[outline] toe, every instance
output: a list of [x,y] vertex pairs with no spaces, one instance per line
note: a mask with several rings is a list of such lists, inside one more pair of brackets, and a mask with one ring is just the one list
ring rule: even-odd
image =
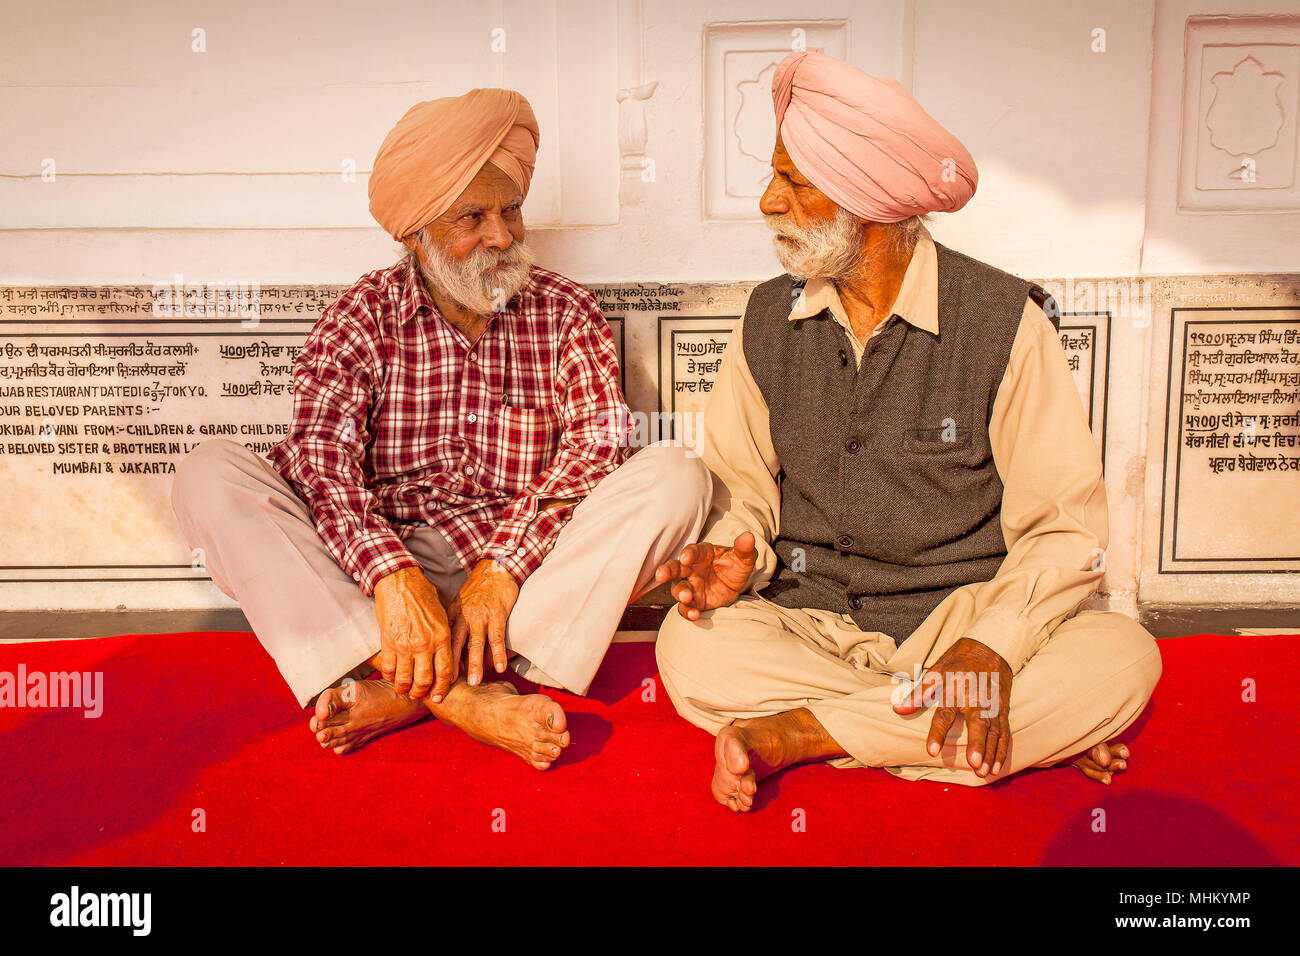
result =
[[322,723],[330,718],[336,711],[336,695],[334,689],[330,688],[321,693],[317,700],[315,708],[315,718]]
[[552,760],[558,757],[561,752],[561,748],[557,742],[539,740],[534,743],[533,748],[535,759]]
[[543,695],[538,695],[543,703],[540,708],[539,715],[539,721],[550,731],[558,735],[564,733],[567,728],[567,724],[565,712],[559,704]]
[[1095,761],[1089,758],[1081,758],[1075,765],[1088,777],[1104,784],[1109,785],[1111,781],[1111,774],[1108,769],[1100,765]]
[[550,745],[559,746],[563,747],[563,735],[544,730],[539,728],[536,734],[536,740]]

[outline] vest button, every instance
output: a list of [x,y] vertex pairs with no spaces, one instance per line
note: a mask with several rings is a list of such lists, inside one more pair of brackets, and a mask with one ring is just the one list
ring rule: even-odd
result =
[[855,454],[860,450],[861,446],[857,439],[851,438],[844,442],[845,449],[851,454]]
[[851,595],[848,599],[848,605],[851,610],[858,610],[862,609],[864,603],[860,595]]
[[843,349],[839,349],[838,356],[840,364],[843,367],[847,366],[848,362],[848,357],[847,352]]
[[852,548],[854,541],[852,537],[848,535],[842,535],[837,538],[837,544],[842,551],[847,551]]

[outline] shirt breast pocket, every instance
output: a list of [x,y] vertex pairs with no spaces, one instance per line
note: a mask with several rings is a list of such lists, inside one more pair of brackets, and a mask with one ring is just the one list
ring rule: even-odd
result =
[[526,408],[504,405],[497,405],[492,414],[495,456],[503,465],[503,471],[521,488],[545,468],[558,453],[563,424],[558,411],[552,407]]

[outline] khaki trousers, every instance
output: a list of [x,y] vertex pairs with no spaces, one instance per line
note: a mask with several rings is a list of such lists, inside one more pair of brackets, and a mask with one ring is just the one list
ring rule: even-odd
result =
[[[310,510],[266,459],[229,439],[211,439],[194,448],[177,467],[171,502],[187,544],[195,550],[217,587],[237,602],[301,706],[381,650],[380,634],[373,601],[338,564],[317,533]],[[524,583],[507,624],[506,647],[525,658],[551,683],[582,695],[587,691],[629,601],[652,588],[654,569],[696,539],[710,508],[711,480],[706,466],[689,450],[662,443],[639,450],[579,503],[544,561]],[[423,523],[404,541],[447,607],[467,577],[445,536]]]
[[934,709],[928,707],[904,718],[893,711],[893,695],[902,680],[912,681],[964,635],[972,620],[978,583],[954,591],[899,648],[886,634],[861,631],[849,616],[816,609],[787,609],[751,593],[690,623],[674,607],[660,629],[656,651],[662,678],[676,709],[688,721],[715,734],[734,719],[768,716],[806,707],[850,757],[829,761],[840,767],[882,767],[899,777],[978,786],[1028,767],[1052,765],[1120,734],[1143,710],[1161,674],[1161,659],[1154,638],[1134,621],[1118,613],[1085,611],[1037,634],[1034,652],[1013,680],[1009,716],[1012,738],[1007,758],[998,776],[978,777],[965,762],[965,724],[959,715],[939,756],[929,757],[925,747]]

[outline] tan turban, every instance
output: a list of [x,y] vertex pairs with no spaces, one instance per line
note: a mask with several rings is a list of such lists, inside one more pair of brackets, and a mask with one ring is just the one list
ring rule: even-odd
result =
[[860,218],[876,222],[897,222],[914,215],[935,211],[952,212],[964,206],[976,189],[978,174],[972,157],[962,144],[922,108],[909,92],[894,79],[874,77],[817,49],[790,53],[776,68],[772,90],[777,127],[785,147],[797,169],[832,200]]
[[540,130],[528,100],[518,91],[480,87],[461,96],[436,99],[415,104],[384,138],[375,159],[368,189],[371,215],[393,237],[399,241],[445,213],[487,161],[500,168],[526,196],[534,170]]

